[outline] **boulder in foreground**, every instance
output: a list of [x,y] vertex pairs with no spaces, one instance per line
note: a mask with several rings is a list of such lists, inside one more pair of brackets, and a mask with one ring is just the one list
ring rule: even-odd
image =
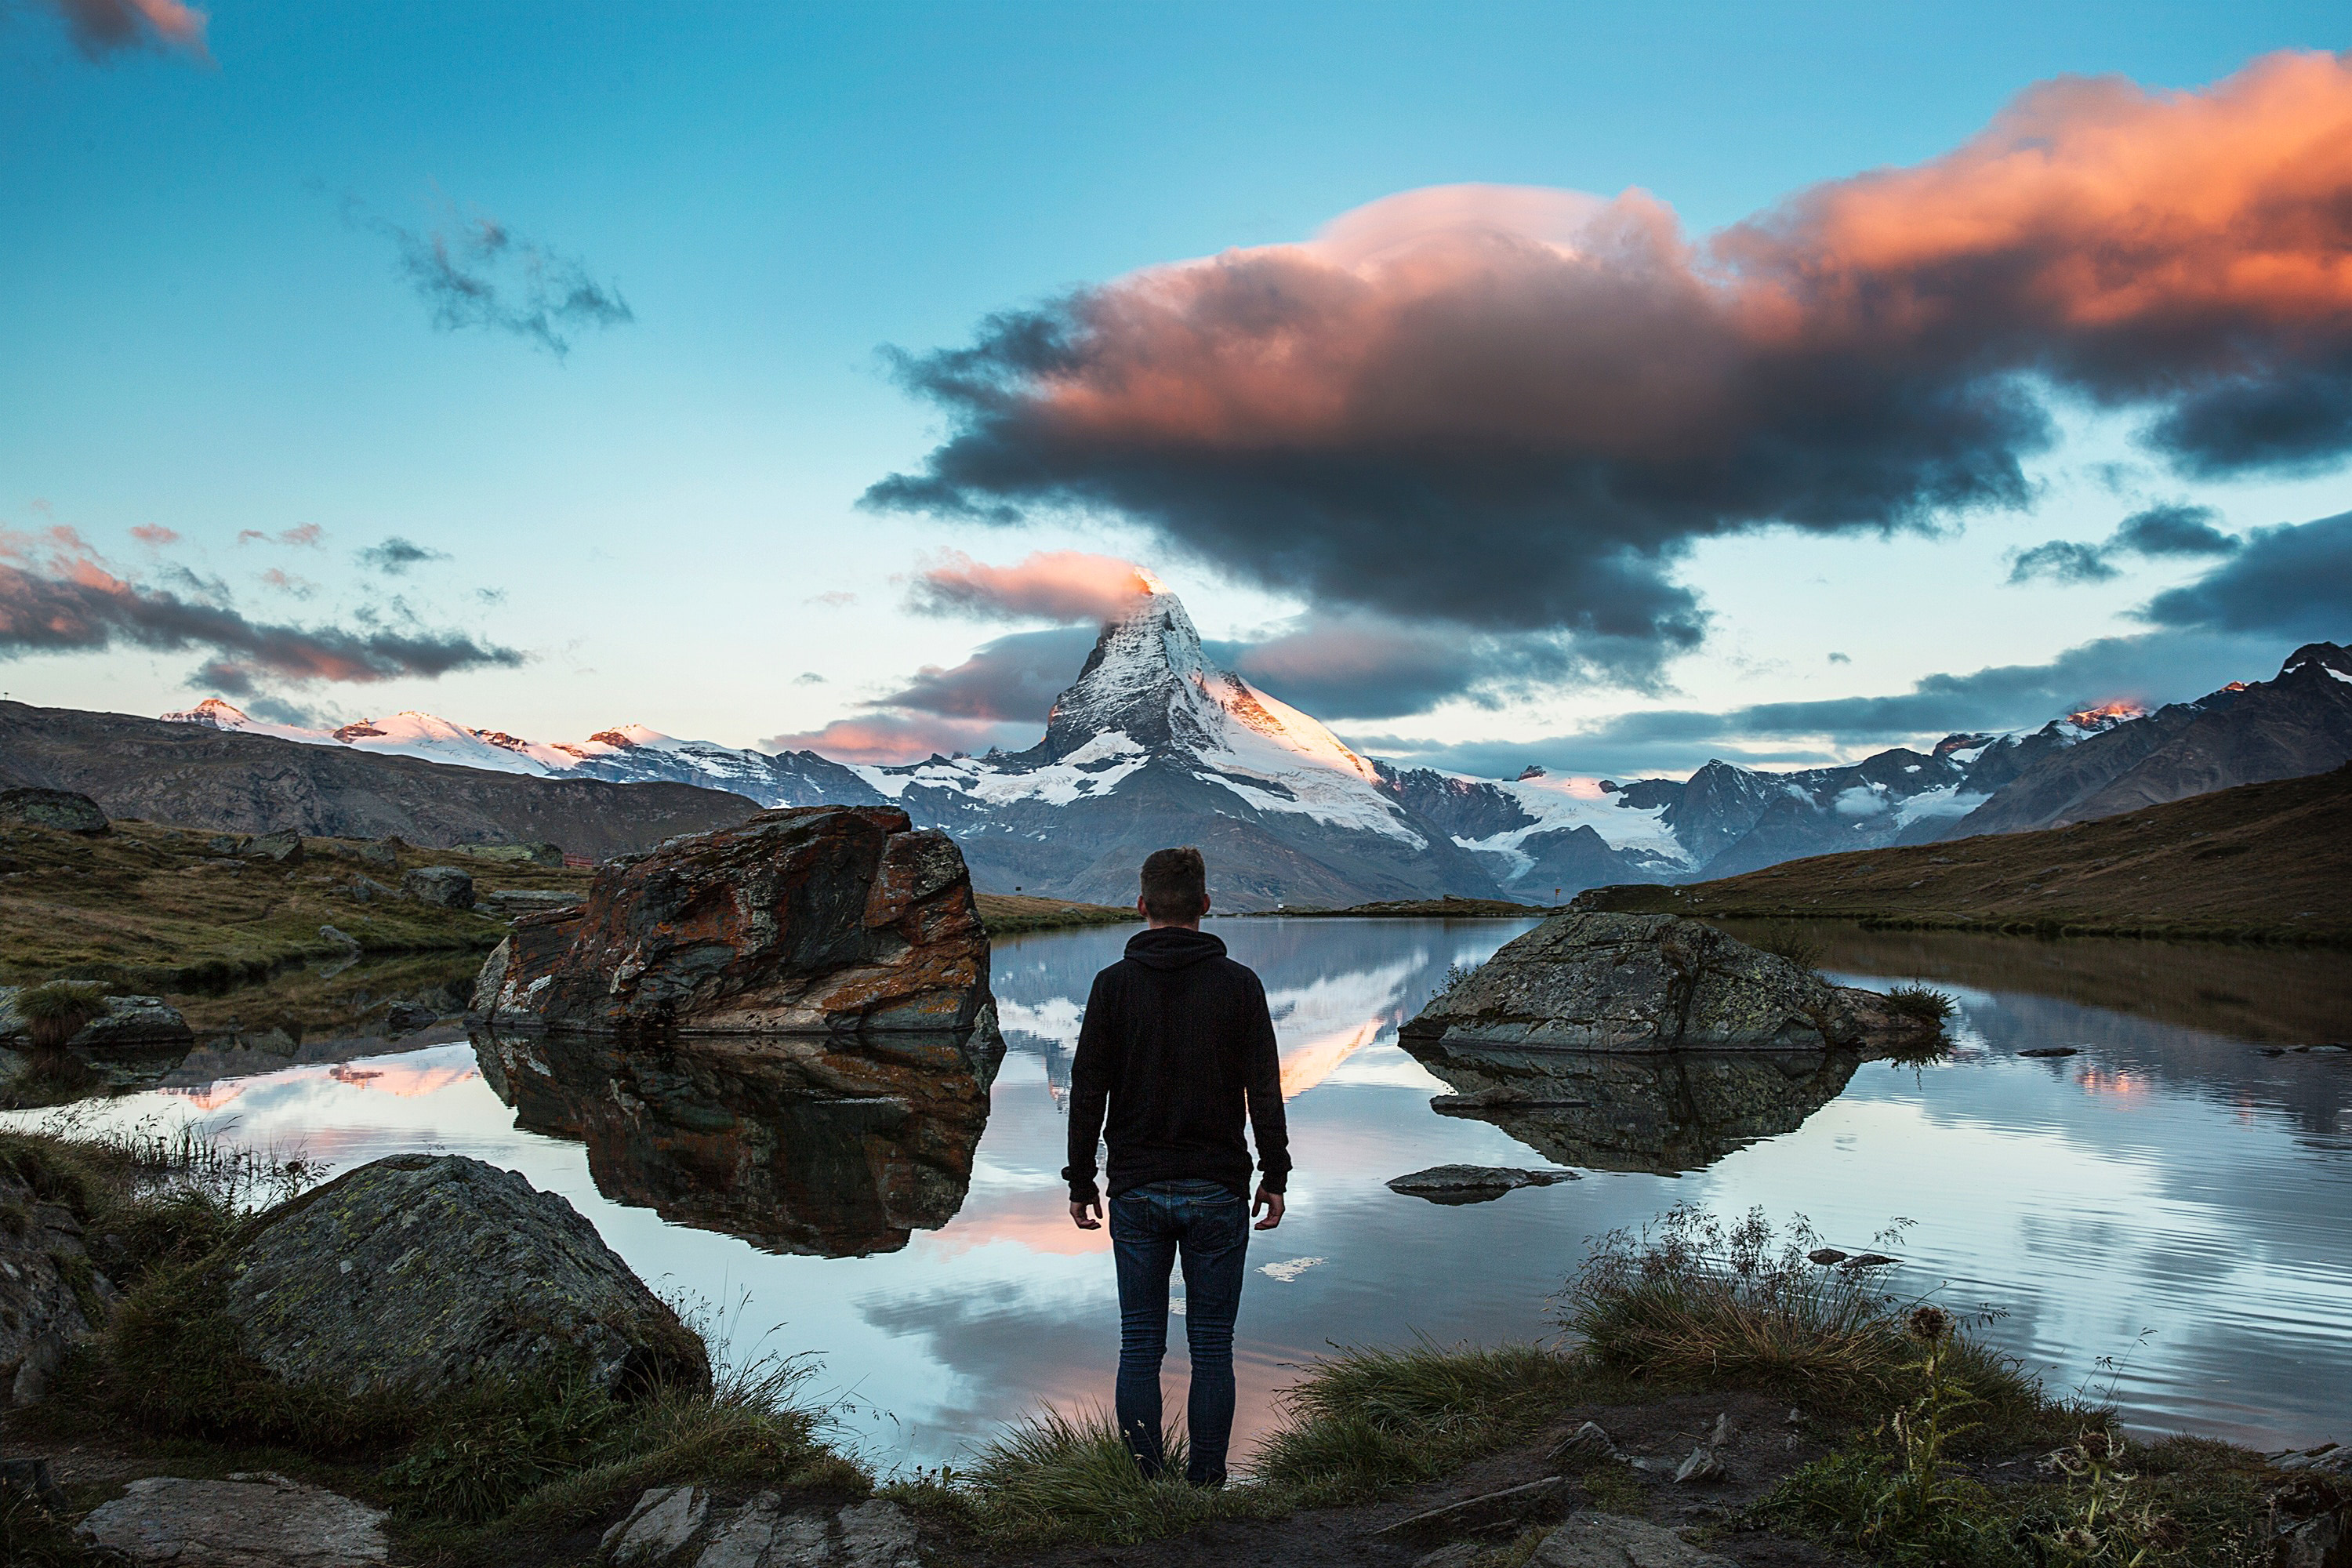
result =
[[1919,1035],[1922,1027],[1896,1016],[1872,993],[1835,986],[1783,958],[1749,946],[1703,922],[1676,916],[1573,912],[1551,919],[1504,946],[1481,968],[1436,999],[1401,1031],[1406,1045],[1604,1052],[1790,1050],[1862,1046]]
[[278,1211],[236,1254],[226,1306],[250,1352],[289,1383],[313,1379],[354,1394],[391,1386],[427,1397],[489,1379],[583,1374],[607,1392],[623,1393],[656,1382],[707,1388],[710,1374],[704,1346],[562,1196],[537,1191],[520,1175],[466,1157],[403,1154],[353,1170]]
[[581,909],[525,915],[484,966],[474,1008],[493,1028],[519,1025],[597,1032],[648,1028],[736,1035],[967,1030],[977,1025],[988,998],[988,948],[961,853],[945,833],[916,829],[899,808],[825,806],[763,812],[741,826],[672,840],[648,856],[605,865]]

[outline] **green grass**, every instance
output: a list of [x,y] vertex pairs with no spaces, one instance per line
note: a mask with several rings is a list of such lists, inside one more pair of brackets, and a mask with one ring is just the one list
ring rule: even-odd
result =
[[[52,1436],[142,1444],[202,1474],[265,1468],[303,1476],[393,1510],[394,1535],[412,1557],[451,1566],[507,1563],[518,1543],[597,1523],[650,1486],[686,1481],[730,1490],[800,1488],[854,1497],[871,1488],[866,1472],[828,1447],[825,1415],[803,1395],[810,1368],[800,1359],[765,1355],[730,1362],[726,1339],[707,1310],[682,1311],[683,1331],[699,1336],[717,1372],[709,1387],[652,1387],[615,1397],[574,1377],[488,1383],[427,1401],[387,1390],[362,1394],[278,1378],[245,1349],[226,1309],[226,1282],[237,1240],[275,1205],[294,1199],[316,1174],[304,1162],[238,1152],[184,1131],[145,1127],[101,1138],[0,1133],[0,1159],[42,1198],[65,1204],[108,1248],[106,1268],[127,1293],[100,1341],[70,1356],[53,1396],[20,1418]],[[8,1514],[0,1525],[37,1544],[47,1527],[30,1514]],[[42,1562],[30,1544],[4,1561]]]
[[1167,1474],[1146,1481],[1108,1415],[1041,1411],[981,1448],[968,1467],[928,1474],[889,1489],[890,1495],[966,1523],[992,1547],[1035,1548],[1073,1542],[1129,1544],[1173,1536],[1217,1521],[1275,1518],[1293,1510],[1364,1502],[1395,1488],[1433,1479],[1534,1433],[1591,1381],[1580,1364],[1538,1347],[1445,1348],[1423,1342],[1402,1349],[1349,1349],[1315,1365],[1283,1395],[1283,1424],[1246,1461],[1250,1473],[1218,1489],[1195,1489],[1181,1480],[1185,1449],[1181,1432],[1166,1436]]

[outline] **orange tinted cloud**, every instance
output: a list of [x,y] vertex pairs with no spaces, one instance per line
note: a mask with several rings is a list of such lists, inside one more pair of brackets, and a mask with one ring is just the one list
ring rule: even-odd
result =
[[2147,415],[2145,440],[2183,471],[2214,473],[2330,462],[2352,449],[2352,62],[2332,54],[2279,53],[2201,92],[2153,92],[2119,79],[2062,79],[2032,89],[1966,144],[1923,164],[1822,184],[1716,236],[1694,239],[1657,198],[1477,185],[1404,193],[1341,216],[1313,239],[1159,266],[1036,310],[993,316],[971,346],[899,361],[904,383],[946,408],[956,428],[919,470],[873,486],[867,505],[1001,521],[1034,507],[1108,509],[1266,586],[1402,616],[1688,646],[1702,618],[1675,567],[1696,539],[1779,522],[1825,531],[1918,525],[2031,499],[2023,461],[2055,440],[2052,392]]
[[1033,553],[1016,564],[998,567],[950,550],[937,563],[917,574],[910,597],[916,609],[935,614],[964,614],[991,618],[1042,618],[1065,622],[1115,619],[1159,585],[1150,572],[1121,559],[1072,551]]
[[144,46],[175,47],[199,59],[210,59],[204,37],[208,16],[176,0],[47,0],[65,20],[74,42],[86,57],[96,60],[114,52]]

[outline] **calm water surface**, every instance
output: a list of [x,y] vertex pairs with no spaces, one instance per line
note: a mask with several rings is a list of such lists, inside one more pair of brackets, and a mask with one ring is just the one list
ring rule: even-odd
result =
[[[2135,1426],[2209,1433],[2273,1447],[2352,1436],[2352,984],[2341,957],[2140,943],[1822,932],[1829,973],[1850,984],[1927,978],[1961,999],[1953,1058],[1927,1068],[1814,1061],[1709,1077],[1643,1068],[1584,1086],[1583,1106],[1475,1119],[1434,1113],[1431,1097],[1454,1090],[1394,1043],[1451,963],[1477,962],[1525,926],[1507,922],[1234,920],[1211,923],[1265,979],[1280,1034],[1297,1167],[1286,1225],[1254,1237],[1237,1351],[1244,1436],[1272,1421],[1271,1395],[1331,1343],[1522,1339],[1548,1334],[1548,1300],[1597,1233],[1642,1224],[1676,1202],[1809,1219],[1850,1249],[1896,1218],[1912,1221],[1897,1287],[2006,1310],[1990,1332],[2062,1387],[2109,1388]],[[671,1125],[658,1152],[597,1141],[599,1184],[583,1143],[520,1130],[462,1041],[221,1079],[218,1055],[194,1059],[167,1087],[84,1108],[89,1124],[194,1119],[243,1142],[302,1150],[339,1169],[407,1149],[460,1152],[515,1169],[571,1200],[656,1288],[723,1305],[738,1344],[815,1352],[863,1447],[882,1463],[938,1464],[1039,1403],[1106,1403],[1116,1351],[1115,1293],[1104,1235],[1072,1228],[1055,1174],[1064,1161],[1062,1095],[1088,981],[1129,934],[1122,929],[1044,934],[999,943],[994,973],[1009,1049],[991,1093],[966,1191],[897,1159],[897,1123],[821,1128],[740,1102],[702,1128]],[[859,1257],[791,1256],[657,1216],[650,1206],[729,1224],[710,1172],[745,1155],[748,1119],[801,1211],[784,1246],[896,1247]],[[1582,1181],[1444,1208],[1386,1190],[1388,1178],[1441,1162],[1532,1165],[1558,1159],[1587,1171]],[[869,1226],[873,1182],[898,1183],[886,1206],[911,1233]]]

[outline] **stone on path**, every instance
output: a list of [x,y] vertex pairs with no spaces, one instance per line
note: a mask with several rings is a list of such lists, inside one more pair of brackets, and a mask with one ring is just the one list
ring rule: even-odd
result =
[[386,1514],[320,1488],[265,1473],[234,1475],[221,1481],[158,1477],[133,1481],[123,1497],[99,1506],[77,1527],[77,1536],[95,1549],[137,1564],[170,1564],[173,1568],[352,1568],[385,1563],[388,1546],[382,1528]]
[[897,1504],[877,1500],[842,1507],[829,1513],[822,1509],[789,1510],[781,1493],[764,1490],[733,1510],[713,1510],[709,1494],[688,1486],[648,1489],[625,1518],[605,1533],[601,1547],[602,1559],[614,1568],[921,1568],[919,1526],[913,1517]]
[[652,1380],[707,1388],[709,1375],[706,1349],[562,1195],[537,1191],[520,1175],[466,1157],[414,1153],[381,1160],[350,1172],[275,1213],[234,1257],[226,1305],[254,1355],[289,1382],[315,1378],[352,1392],[395,1386],[425,1397],[488,1379],[583,1373],[598,1386],[617,1393]]
[[1530,1561],[1530,1568],[1738,1568],[1730,1559],[1696,1549],[1670,1530],[1623,1516],[1580,1511],[1545,1538]]
[[601,1543],[605,1556],[617,1568],[652,1567],[680,1552],[700,1531],[709,1510],[709,1494],[693,1487],[679,1486],[647,1489],[629,1515],[607,1531]]

